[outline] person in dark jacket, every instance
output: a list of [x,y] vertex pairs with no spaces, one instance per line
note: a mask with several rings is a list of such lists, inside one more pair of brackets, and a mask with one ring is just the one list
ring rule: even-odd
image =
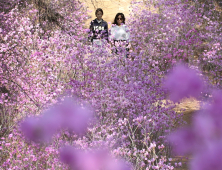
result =
[[103,10],[100,8],[98,8],[95,13],[95,14],[97,18],[92,21],[91,20],[90,26],[90,30],[89,37],[90,41],[94,44],[94,43],[98,45],[101,45],[102,41],[100,40],[105,39],[107,42],[108,40],[108,26],[107,22],[102,19],[103,14]]

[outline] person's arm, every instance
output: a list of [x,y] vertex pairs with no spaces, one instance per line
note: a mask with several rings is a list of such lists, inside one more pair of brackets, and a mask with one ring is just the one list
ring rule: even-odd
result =
[[118,37],[115,37],[115,32],[117,31],[115,26],[112,26],[111,29],[111,35],[110,36],[112,40],[114,40]]
[[108,35],[109,37],[108,30],[108,26],[107,22],[105,22],[104,31],[103,36],[104,34],[104,39],[108,40],[106,41],[109,42]]
[[92,41],[93,35],[93,28],[94,30],[93,25],[93,21],[91,21],[90,24],[89,31],[90,29],[88,37],[90,41]]
[[131,41],[130,36],[130,30],[125,24],[126,37],[127,42],[128,40],[128,46],[129,50],[133,50],[133,49],[130,42]]
[[126,37],[126,41],[127,39],[130,43],[130,32],[129,28],[125,25]]
[[114,41],[115,31],[115,27],[113,26],[112,25],[110,30],[110,34],[109,38],[110,36],[110,40],[112,47],[114,45]]

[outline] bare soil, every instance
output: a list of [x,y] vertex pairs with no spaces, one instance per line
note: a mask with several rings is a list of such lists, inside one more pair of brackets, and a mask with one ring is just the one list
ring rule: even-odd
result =
[[[194,113],[200,109],[200,105],[199,101],[195,100],[196,99],[189,98],[184,100],[179,104],[177,105],[176,110],[179,113],[183,112],[183,120],[187,122],[187,125],[190,125],[192,121],[192,116],[193,118]],[[177,170],[188,170],[189,168],[188,163],[191,158],[191,156],[189,155],[185,156],[176,156],[172,159],[175,161],[172,161],[173,164],[177,162],[177,163],[180,162],[182,163],[182,167],[178,167],[174,169]]]

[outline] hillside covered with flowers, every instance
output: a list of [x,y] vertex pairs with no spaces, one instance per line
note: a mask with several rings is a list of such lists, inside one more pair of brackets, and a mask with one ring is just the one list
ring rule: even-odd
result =
[[[132,48],[127,59],[123,47],[116,47],[123,53],[117,54],[113,53],[114,47],[111,42],[105,42],[100,46],[92,46],[88,39],[88,30],[85,26],[85,21],[89,18],[87,8],[82,2],[75,0],[0,0],[0,168],[5,169],[41,169],[104,170],[169,170],[179,168],[180,162],[173,163],[171,158],[177,155],[191,155],[192,159],[188,164],[190,170],[222,170],[222,140],[222,46],[222,9],[220,0],[160,0],[132,1],[132,11],[127,21],[130,31]],[[200,102],[200,109],[194,113],[190,126],[183,119],[183,110],[178,114],[174,108],[185,98],[194,98]]]

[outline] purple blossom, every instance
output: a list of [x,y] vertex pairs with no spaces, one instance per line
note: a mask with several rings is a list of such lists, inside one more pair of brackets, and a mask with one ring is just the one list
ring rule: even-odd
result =
[[82,106],[76,103],[78,101],[76,101],[72,99],[66,99],[59,107],[58,105],[59,112],[61,119],[63,128],[67,128],[71,131],[78,134],[82,134],[86,132],[89,121],[92,118],[93,114],[92,110],[89,109],[89,106],[85,105],[82,105]]
[[191,161],[190,168],[190,170],[221,170],[222,168],[222,148],[221,141],[216,141],[218,142],[213,142],[202,150],[201,152],[196,153]]
[[44,142],[49,141],[56,132],[62,129],[67,129],[77,134],[82,134],[86,131],[90,118],[92,118],[92,111],[89,110],[86,106],[82,106],[78,105],[72,100],[64,100],[59,106],[55,106],[51,107],[47,112],[46,110],[40,118],[34,117],[27,118],[21,125],[21,129],[27,138],[36,142]]
[[52,128],[46,123],[48,122],[43,122],[38,119],[40,118],[34,117],[29,117],[28,119],[27,117],[25,121],[21,123],[21,129],[23,133],[28,140],[31,140],[35,142],[48,142],[51,138],[54,132]]
[[[86,10],[82,2],[62,0],[49,4],[56,14],[62,14],[63,19],[58,19],[59,27],[52,25],[57,22],[48,23],[48,19],[41,23],[38,16],[42,12],[36,13],[36,5],[28,5],[21,11],[19,6],[6,0],[2,0],[0,7],[4,13],[0,13],[1,34],[0,55],[1,60],[0,75],[0,116],[1,122],[0,135],[5,135],[0,142],[2,152],[9,151],[8,158],[4,157],[0,160],[2,169],[67,169],[66,162],[73,169],[128,169],[128,165],[123,161],[103,158],[108,156],[97,152],[92,148],[103,144],[110,148],[113,155],[125,158],[135,164],[136,169],[171,169],[175,168],[165,162],[169,159],[164,155],[169,146],[160,147],[166,136],[163,131],[168,133],[174,126],[176,120],[180,126],[181,115],[176,114],[171,103],[165,104],[165,91],[160,87],[162,74],[178,61],[194,63],[211,77],[211,81],[221,87],[221,33],[222,29],[220,21],[213,17],[217,16],[217,11],[203,7],[204,3],[195,2],[195,5],[177,0],[160,0],[155,2],[155,9],[161,8],[161,13],[148,10],[141,10],[136,6],[141,4],[148,9],[153,9],[152,3],[132,2],[133,14],[126,22],[130,29],[132,37],[130,55],[128,59],[122,58],[124,54],[124,43],[119,48],[119,55],[109,52],[113,49],[110,44],[104,44],[102,49],[92,48],[90,43],[83,41],[87,36],[84,24],[87,18]],[[221,141],[221,103],[219,98],[214,97],[214,102],[205,109],[203,109],[194,117],[192,126],[173,138],[179,145],[182,154],[186,149],[193,152],[193,158],[197,160],[194,167],[201,166],[199,162],[206,159],[212,162],[205,161],[206,167],[213,166],[219,163],[220,159],[201,158],[206,150],[212,157],[216,149],[209,149],[209,145],[214,144],[219,147],[215,141]],[[24,142],[21,133],[17,131],[17,127],[12,127],[15,120],[28,113],[35,113],[40,116],[33,117],[33,121],[27,119],[23,124],[25,136],[38,142],[52,141],[43,145]],[[65,143],[72,143],[82,150],[76,148],[63,159],[64,163],[59,162],[57,148]],[[185,84],[185,80],[191,80],[189,76],[177,81],[188,88],[188,90],[178,92],[177,100],[184,97],[194,96],[195,87],[189,81]],[[79,97],[80,101],[62,102],[56,106],[57,99],[67,88],[71,90],[71,94]],[[83,100],[92,104],[98,119],[91,127],[87,128],[92,113],[91,108],[81,102]],[[207,3],[213,4],[213,0],[208,0]],[[47,111],[43,111],[42,108],[51,108]],[[8,138],[8,132],[14,135]],[[150,132],[157,135],[150,136]],[[169,87],[174,87],[175,83]]]
[[207,108],[207,110],[212,116],[222,119],[222,91],[220,90],[221,91],[217,90],[219,91],[214,91],[212,95],[213,95],[213,101],[211,105]]
[[173,151],[177,154],[179,154],[183,155],[189,153],[190,153],[194,150],[197,145],[196,145],[197,140],[195,135],[191,128],[187,128],[182,128],[170,134],[168,137],[169,142],[171,143],[173,147]]
[[209,170],[213,169],[218,170],[222,168],[221,158],[222,154],[222,147],[221,143],[222,139],[222,128],[221,122],[222,118],[220,113],[221,103],[222,105],[221,91],[217,91],[217,93],[213,92],[213,99],[212,104],[207,104],[206,107],[194,115],[191,126],[189,128],[185,128],[177,131],[171,134],[168,138],[170,142],[173,146],[174,151],[178,154],[182,154],[191,153],[193,158],[190,164],[190,170]]
[[79,154],[81,153],[79,149],[78,151],[76,148],[69,146],[64,146],[66,147],[62,147],[60,150],[60,160],[64,163],[72,166],[73,165],[77,163],[75,162],[78,162],[81,155]]
[[132,169],[131,165],[127,164],[125,161],[121,160],[111,160],[107,166],[107,170],[132,170]]
[[[96,170],[100,169],[109,168],[110,166],[110,164],[109,164],[112,159],[109,156],[107,151],[96,150],[86,151],[78,149],[77,149],[74,147],[68,146],[64,146],[66,147],[61,148],[60,153],[60,157],[61,161],[69,165],[70,168],[74,170],[74,169],[83,170]],[[124,169],[118,169],[121,170],[126,170]],[[109,170],[113,170],[115,169],[111,169]],[[120,167],[120,166],[121,165],[117,166]]]
[[203,83],[199,76],[196,75],[198,74],[194,71],[182,65],[179,65],[174,68],[173,72],[169,74],[166,80],[166,82],[164,82],[164,86],[169,90],[170,94],[170,98],[172,101],[177,102],[186,97],[198,97],[203,89]]

